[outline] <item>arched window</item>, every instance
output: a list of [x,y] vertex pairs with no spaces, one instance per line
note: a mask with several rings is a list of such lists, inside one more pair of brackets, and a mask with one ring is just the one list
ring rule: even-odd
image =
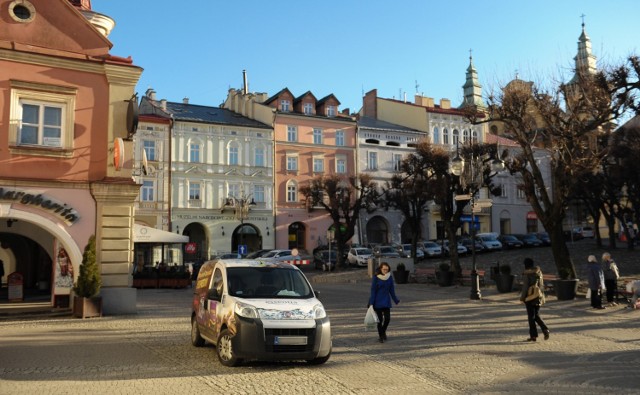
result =
[[434,127],[433,130],[433,136],[432,140],[434,144],[439,144],[440,140],[439,132],[439,128],[438,127]]
[[469,142],[469,130],[465,129],[463,131],[463,143],[465,143]]
[[286,201],[289,202],[297,202],[298,200],[298,195],[297,191],[298,189],[297,182],[294,180],[289,180],[286,185]]
[[479,142],[478,137],[478,132],[476,130],[472,130],[471,133],[471,138],[473,143],[477,143]]
[[443,144],[448,145],[449,143],[449,132],[447,128],[444,128],[443,131]]

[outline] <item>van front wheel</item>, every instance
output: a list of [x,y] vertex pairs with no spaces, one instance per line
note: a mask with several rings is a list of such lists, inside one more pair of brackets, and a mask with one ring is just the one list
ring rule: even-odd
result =
[[233,336],[231,334],[228,329],[222,330],[218,339],[216,347],[219,359],[222,365],[230,367],[238,365],[241,361],[236,357],[233,350],[232,341]]
[[198,326],[197,321],[195,317],[192,317],[191,324],[192,322],[191,335],[191,342],[193,346],[198,347],[202,347],[205,343],[205,341],[201,336]]
[[329,359],[331,355],[331,352],[330,352],[324,357],[319,357],[314,359],[308,360],[307,361],[308,364],[313,365],[320,365],[326,363]]

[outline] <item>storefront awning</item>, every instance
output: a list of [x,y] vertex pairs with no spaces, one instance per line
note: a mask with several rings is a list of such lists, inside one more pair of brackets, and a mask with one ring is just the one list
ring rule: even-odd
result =
[[145,226],[136,224],[134,224],[134,243],[185,243],[189,242],[189,237]]

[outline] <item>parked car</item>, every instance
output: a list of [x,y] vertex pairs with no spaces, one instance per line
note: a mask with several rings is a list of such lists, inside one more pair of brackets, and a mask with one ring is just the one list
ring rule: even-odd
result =
[[514,235],[508,235],[501,235],[499,238],[505,249],[511,249],[522,248],[524,245],[524,243]]
[[498,235],[494,233],[481,233],[475,236],[483,245],[486,251],[497,251],[502,250],[502,243],[498,239]]
[[363,247],[356,248],[351,248],[347,255],[347,260],[350,265],[361,266],[367,266],[369,258],[373,256],[373,252],[371,249]]
[[467,248],[468,252],[471,253],[475,245],[475,251],[476,253],[483,252],[486,250],[484,246],[480,241],[476,240],[475,243],[469,238],[464,238],[460,240],[460,244]]
[[247,254],[245,258],[250,259],[255,259],[261,257],[268,252],[273,251],[270,249],[262,249],[260,250],[254,251],[248,254]]
[[314,255],[314,265],[315,269],[326,271],[332,271],[335,269],[337,262],[337,251],[332,249],[333,250],[318,250]]
[[[410,244],[403,244],[401,245],[402,249],[401,256],[404,257],[409,258],[413,257],[411,255],[412,245]],[[423,260],[425,257],[424,251],[416,246],[416,256],[418,260]]]
[[236,252],[228,252],[230,253],[226,253],[218,255],[217,258],[222,259],[242,259],[243,257],[238,255],[238,253]]
[[332,348],[330,320],[322,304],[317,298],[309,282],[300,269],[292,265],[277,263],[266,263],[260,260],[215,260],[204,263],[199,273],[192,301],[191,316],[191,342],[194,347],[203,347],[207,341],[213,345],[223,366],[236,366],[244,360],[305,360],[310,364],[324,364],[330,357]]
[[549,234],[546,232],[541,232],[534,234],[543,242],[543,246],[550,246],[551,244],[551,242]]
[[442,248],[440,245],[434,242],[424,242],[423,245],[423,250],[426,258],[433,258],[442,256],[443,253]]
[[374,250],[376,257],[387,258],[397,258],[401,257],[397,250],[392,246],[386,245],[384,246],[380,246],[375,250]]
[[304,260],[309,262],[310,264],[314,257],[310,255],[307,251],[302,249],[298,249],[297,255],[293,255],[293,250],[286,249],[288,250],[273,250],[266,253],[258,259],[269,262],[296,261],[300,261]]
[[532,234],[526,234],[524,235],[515,235],[524,243],[524,247],[539,247],[543,245],[543,242],[534,235]]
[[594,238],[595,236],[595,232],[593,228],[589,226],[585,226],[585,227],[578,228],[577,231],[579,231],[583,238]]
[[[468,253],[469,252],[468,248],[463,245],[459,242],[457,244],[457,249],[458,255],[464,255]],[[449,240],[444,240],[443,243],[443,252],[445,256],[450,256],[450,253]]]

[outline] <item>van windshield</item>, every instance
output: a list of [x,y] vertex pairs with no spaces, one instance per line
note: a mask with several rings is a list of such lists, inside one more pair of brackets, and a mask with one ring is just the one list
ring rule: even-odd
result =
[[228,291],[229,295],[242,298],[284,298],[307,299],[315,296],[314,295],[309,284],[303,274],[298,270],[279,267],[236,267],[227,269]]

